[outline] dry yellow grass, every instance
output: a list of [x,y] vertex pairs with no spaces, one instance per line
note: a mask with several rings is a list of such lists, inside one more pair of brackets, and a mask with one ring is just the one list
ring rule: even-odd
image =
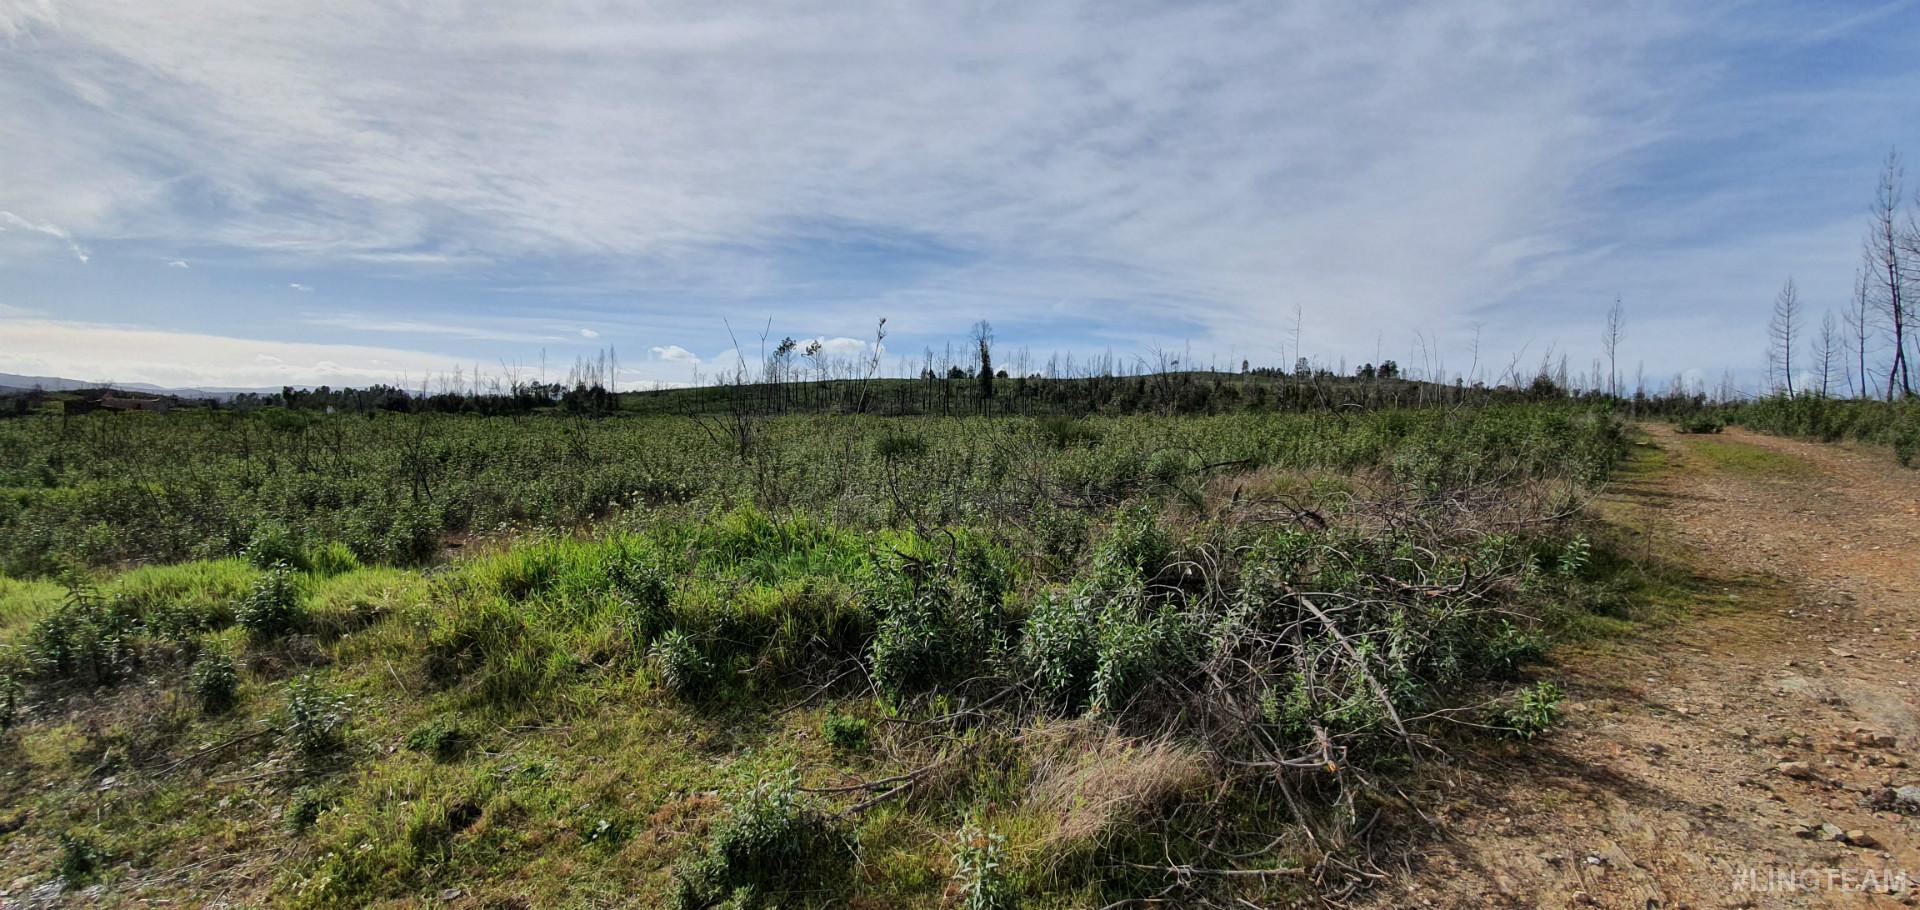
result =
[[1083,720],[1052,724],[1029,734],[1034,772],[1025,795],[1026,807],[1042,821],[1037,839],[1031,846],[1043,858],[1058,858],[1101,843],[1122,826],[1151,816],[1211,781],[1204,757],[1190,746],[1168,740],[1127,737],[1107,726]]

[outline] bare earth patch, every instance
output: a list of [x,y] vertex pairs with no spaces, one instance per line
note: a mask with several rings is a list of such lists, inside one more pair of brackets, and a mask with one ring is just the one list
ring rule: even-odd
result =
[[1920,475],[1897,467],[1886,452],[1826,446],[1733,431],[1694,438],[1649,426],[1665,467],[1622,482],[1599,506],[1610,522],[1647,533],[1649,550],[1684,560],[1706,580],[1687,618],[1622,638],[1570,649],[1548,673],[1568,689],[1568,723],[1538,748],[1478,754],[1435,776],[1437,833],[1412,859],[1402,882],[1375,890],[1377,906],[1683,908],[1758,907],[1892,907],[1920,905],[1920,895],[1901,891],[1900,872],[1920,891],[1920,807],[1899,801],[1895,788],[1920,785]]

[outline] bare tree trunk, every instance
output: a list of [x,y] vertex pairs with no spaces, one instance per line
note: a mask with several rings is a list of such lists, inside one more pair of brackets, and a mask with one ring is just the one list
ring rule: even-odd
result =
[[1603,338],[1603,345],[1608,365],[1608,374],[1607,383],[1609,397],[1618,398],[1617,347],[1623,331],[1623,309],[1620,297],[1616,296],[1615,301],[1608,311]]
[[1891,400],[1897,387],[1903,396],[1911,396],[1913,391],[1906,351],[1906,332],[1910,318],[1904,294],[1911,278],[1907,273],[1903,236],[1898,224],[1899,209],[1902,203],[1902,171],[1897,151],[1889,153],[1875,200],[1874,218],[1868,242],[1868,255],[1874,271],[1875,291],[1892,334],[1893,351],[1886,382],[1886,397]]
[[1818,375],[1819,379],[1818,396],[1823,399],[1829,397],[1837,341],[1835,320],[1831,312],[1823,314],[1820,332],[1816,342],[1816,354],[1818,362]]
[[1799,315],[1797,291],[1793,279],[1789,276],[1776,298],[1769,327],[1769,333],[1772,345],[1770,352],[1782,366],[1785,390],[1790,398],[1794,395],[1792,356]]
[[[1868,337],[1867,319],[1868,307],[1868,270],[1857,270],[1854,297],[1848,314],[1849,326],[1853,333],[1852,343],[1857,365],[1857,373],[1849,377],[1850,396],[1862,398],[1870,397],[1865,357]],[[1858,384],[1856,389],[1855,376]]]

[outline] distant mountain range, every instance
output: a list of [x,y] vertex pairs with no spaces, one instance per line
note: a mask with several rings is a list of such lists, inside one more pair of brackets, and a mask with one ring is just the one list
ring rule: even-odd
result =
[[0,372],[0,391],[25,391],[37,388],[47,391],[68,391],[82,389],[109,388],[122,391],[193,398],[227,399],[242,393],[276,393],[282,390],[278,387],[266,388],[220,387],[204,388],[184,388],[166,387],[148,383],[125,382],[85,381],[59,377],[31,376]]

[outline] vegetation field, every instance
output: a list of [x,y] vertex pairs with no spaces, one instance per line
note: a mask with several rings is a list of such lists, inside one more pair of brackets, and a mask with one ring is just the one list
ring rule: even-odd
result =
[[1716,417],[1771,434],[1807,438],[1828,442],[1851,441],[1891,447],[1899,464],[1912,467],[1920,453],[1920,403],[1913,399],[1886,401],[1832,398],[1810,395],[1776,395],[1720,409]]
[[1365,844],[1402,820],[1395,780],[1459,737],[1533,738],[1555,720],[1558,691],[1528,673],[1553,631],[1620,607],[1578,516],[1625,452],[1623,427],[1605,411],[1557,403],[1292,414],[1089,418],[497,416],[285,411],[27,417],[0,423],[0,853],[16,893],[116,907],[222,898],[237,906],[1097,907],[1152,897],[1194,906],[1344,893],[1365,881]]

